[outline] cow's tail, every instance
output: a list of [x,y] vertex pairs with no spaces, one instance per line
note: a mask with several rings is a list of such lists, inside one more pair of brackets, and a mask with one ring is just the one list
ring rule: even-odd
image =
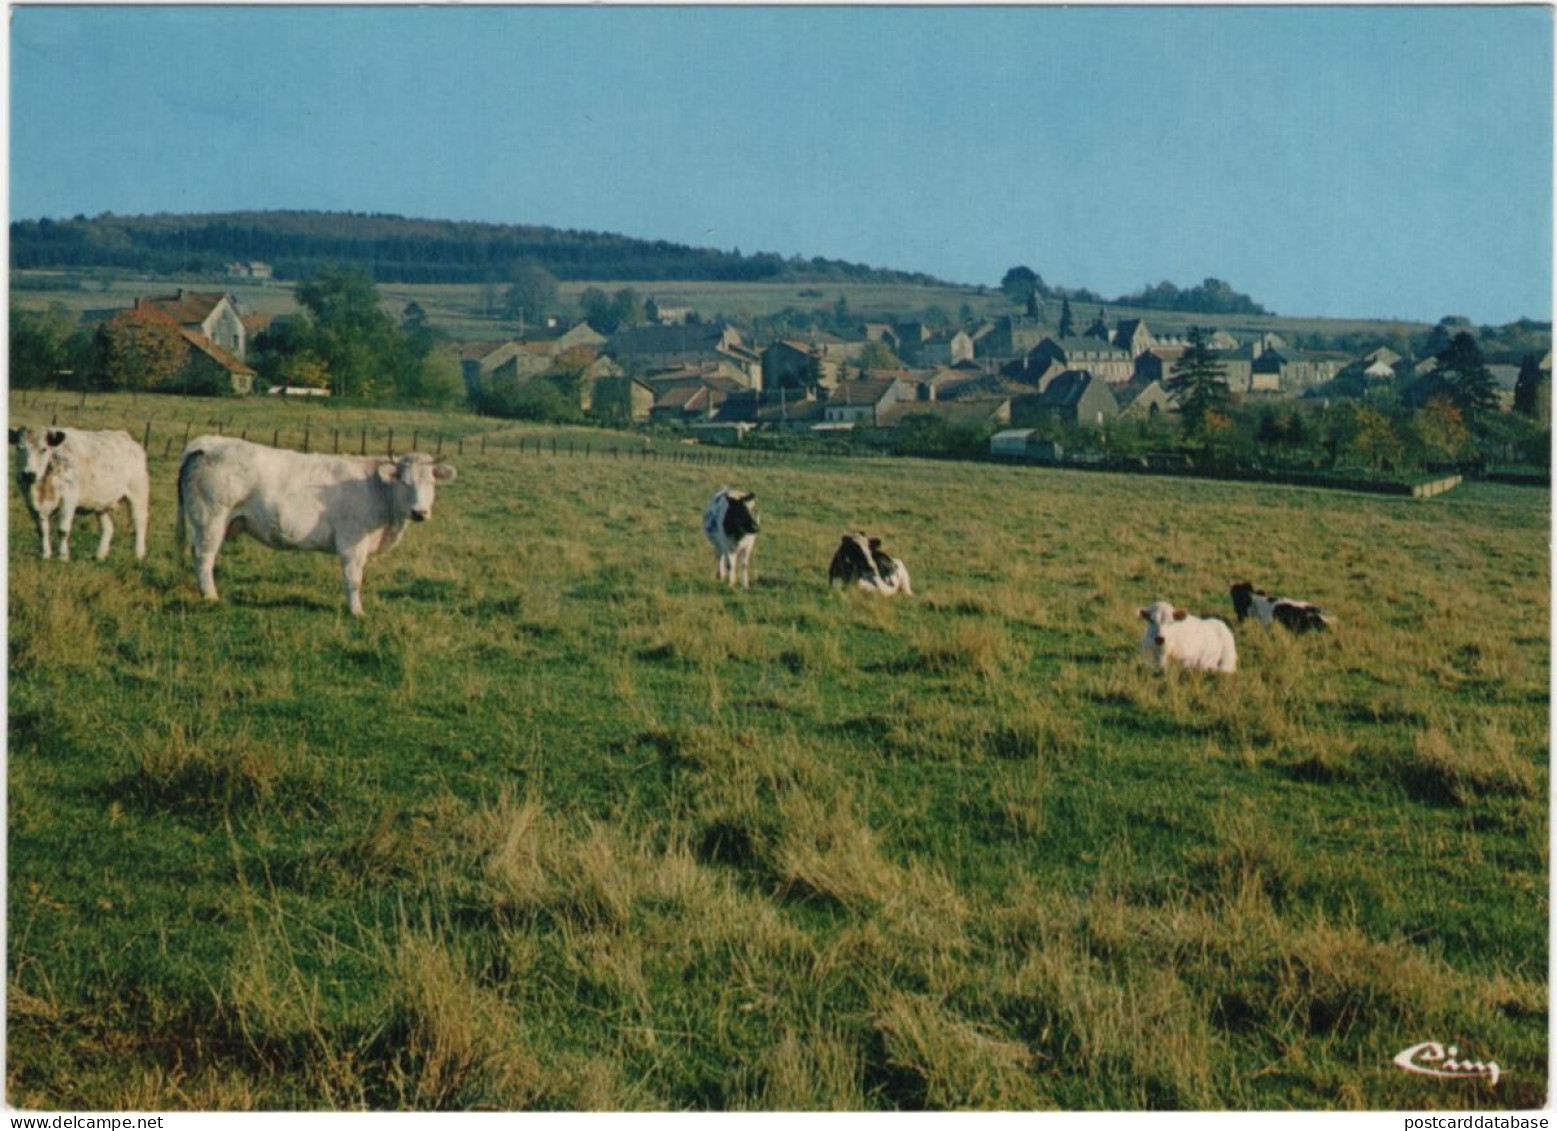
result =
[[205,453],[200,449],[186,451],[183,456],[179,472],[177,490],[178,499],[177,512],[177,534],[180,548],[187,550],[190,545],[187,499],[194,473]]

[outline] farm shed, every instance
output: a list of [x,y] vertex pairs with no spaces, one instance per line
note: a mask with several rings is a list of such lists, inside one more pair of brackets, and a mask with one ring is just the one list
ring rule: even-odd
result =
[[996,458],[1056,461],[1064,457],[1063,446],[1057,442],[1042,438],[1037,429],[1008,429],[994,434],[990,440],[990,455]]

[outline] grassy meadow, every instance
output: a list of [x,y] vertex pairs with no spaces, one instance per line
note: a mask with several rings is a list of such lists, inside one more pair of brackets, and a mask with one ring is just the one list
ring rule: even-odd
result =
[[[700,1109],[1495,1108],[1540,1106],[1547,1096],[1548,838],[1548,493],[1472,483],[1428,503],[1297,489],[919,461],[797,459],[726,468],[467,449],[428,522],[368,568],[363,621],[348,618],[335,559],[230,543],[217,566],[223,602],[203,604],[173,540],[175,462],[154,439],[151,554],[135,563],[123,528],[107,563],[90,561],[96,522],[78,523],[75,562],[39,562],[33,527],[12,484],[9,555],[8,1100],[16,1106],[76,1109]],[[1230,617],[1226,585],[1244,577],[1323,604],[1340,622],[1327,638],[1237,627],[1241,671],[1223,678],[1139,667],[1137,607],[1157,598]],[[757,491],[763,520],[748,593],[719,587],[698,519],[723,482]],[[916,599],[829,592],[825,568],[841,531],[877,533],[912,569]],[[1390,1063],[1400,1050],[1431,1039],[1502,1066],[1500,1083],[1410,1076]],[[256,430],[297,407],[248,405]],[[460,416],[446,427],[474,438],[488,423]],[[99,410],[134,420],[148,398]]]

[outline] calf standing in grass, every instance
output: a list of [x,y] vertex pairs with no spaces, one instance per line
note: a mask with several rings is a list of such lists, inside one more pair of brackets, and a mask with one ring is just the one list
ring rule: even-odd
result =
[[122,501],[128,503],[134,530],[136,559],[145,558],[150,492],[146,452],[127,432],[60,429],[40,431],[22,427],[8,431],[18,457],[18,480],[24,498],[39,527],[42,558],[52,558],[50,518],[58,512],[59,558],[70,559],[69,541],[77,512],[97,513],[101,536],[95,557],[100,560],[108,555],[115,527],[109,512]]
[[180,535],[192,541],[197,581],[204,598],[218,600],[213,569],[224,539],[242,531],[273,549],[301,549],[335,553],[340,557],[349,609],[353,616],[363,615],[360,592],[367,557],[397,546],[409,522],[429,519],[437,483],[453,481],[456,471],[419,452],[386,459],[296,453],[220,436],[202,436],[190,441],[182,456],[178,483]]
[[1235,672],[1237,665],[1236,645],[1230,628],[1219,619],[1194,617],[1163,600],[1139,610],[1139,616],[1149,622],[1140,645],[1142,660],[1159,668],[1165,668],[1170,661],[1192,670],[1211,670],[1229,673]]
[[716,552],[716,578],[722,581],[728,579],[730,585],[734,587],[738,568],[742,587],[749,588],[749,561],[760,526],[754,507],[756,497],[753,493],[737,491],[723,486],[715,493],[703,515],[703,531]]
[[1241,622],[1251,616],[1267,628],[1275,621],[1292,632],[1325,631],[1333,624],[1333,619],[1324,613],[1319,607],[1308,602],[1273,597],[1261,590],[1255,589],[1248,581],[1232,585],[1230,592],[1236,615]]
[[829,581],[834,588],[853,584],[863,590],[889,596],[900,593],[906,596],[913,596],[910,577],[905,563],[892,557],[883,549],[879,538],[868,538],[862,533],[851,533],[843,536],[830,564]]

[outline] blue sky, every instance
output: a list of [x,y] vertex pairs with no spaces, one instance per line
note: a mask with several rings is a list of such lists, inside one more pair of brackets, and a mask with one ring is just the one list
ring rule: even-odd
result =
[[1482,323],[1551,315],[1552,15],[1542,7],[897,8],[22,7],[11,8],[11,218],[263,208],[338,209],[590,229],[705,246],[833,257],[993,285],[1012,264],[1028,264],[1050,282],[1116,295],[1162,279],[1189,286],[1215,275],[1282,314],[1432,319],[1460,313]]

